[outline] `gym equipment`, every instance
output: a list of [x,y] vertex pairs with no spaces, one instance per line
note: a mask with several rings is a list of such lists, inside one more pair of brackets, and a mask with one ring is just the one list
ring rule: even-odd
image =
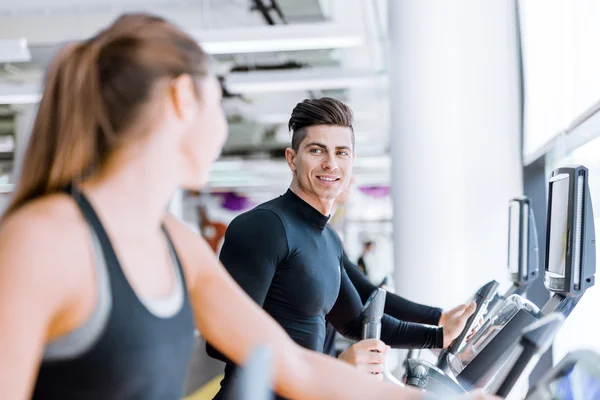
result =
[[530,389],[525,400],[545,400],[550,399],[567,400],[577,400],[600,399],[600,354],[587,350],[578,350],[568,354],[553,368],[545,374],[542,378],[534,387]]
[[[510,295],[491,314],[486,323],[465,346],[454,355],[449,355],[447,368],[442,370],[420,360],[410,360],[407,379],[414,375],[421,378],[410,381],[433,392],[458,393],[477,388],[490,389],[507,371],[520,350],[518,339],[523,329],[546,315],[555,312],[568,317],[587,289],[594,285],[595,263],[595,239],[593,213],[588,184],[588,170],[583,166],[559,168],[553,171],[549,181],[549,199],[546,243],[545,286],[553,295],[541,311],[531,302],[516,294]],[[428,371],[423,378],[423,367]]]
[[237,370],[233,387],[233,396],[232,400],[271,400],[274,398],[271,387],[272,385],[272,354],[266,346],[258,346],[252,353],[249,359],[245,365]]
[[516,360],[499,387],[495,394],[505,399],[525,370],[537,364],[540,355],[545,353],[550,347],[556,334],[564,321],[565,317],[558,313],[553,313],[528,326],[522,333],[520,342],[521,350]]
[[490,302],[488,306],[488,310],[490,314],[506,299],[515,294],[522,296],[525,294],[530,284],[537,278],[539,271],[539,258],[538,239],[533,210],[531,207],[530,200],[526,197],[518,197],[512,199],[509,203],[508,248],[508,254],[507,263],[509,278],[512,283],[511,287],[502,295],[497,294]]
[[[537,232],[534,215],[529,198],[523,196],[511,199],[509,203],[508,246],[507,271],[512,285],[503,295],[496,293],[487,305],[486,318],[494,312],[504,300],[515,294],[521,295],[525,294],[531,282],[537,278],[539,271],[539,257]],[[419,358],[421,349],[414,349],[409,351],[406,360]]]
[[[363,321],[363,326],[362,339],[380,339],[381,329],[381,319],[384,313],[386,295],[387,293],[384,289],[378,288],[372,292],[362,309]],[[402,383],[392,375],[385,363],[383,373],[384,379],[393,383],[400,385],[402,385]]]

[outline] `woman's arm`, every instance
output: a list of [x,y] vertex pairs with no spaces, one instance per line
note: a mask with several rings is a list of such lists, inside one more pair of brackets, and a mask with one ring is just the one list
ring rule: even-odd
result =
[[[94,292],[87,289],[92,275],[84,267],[90,258],[84,229],[77,227],[73,230],[66,217],[54,222],[48,215],[57,210],[35,204],[33,208],[28,206],[20,210],[3,222],[0,231],[0,399],[24,400],[30,398],[45,344],[49,340],[74,328],[77,316],[82,317],[69,305],[87,303],[77,296],[82,291],[88,295]],[[57,235],[58,228],[61,234]]]
[[423,396],[417,391],[379,382],[344,363],[324,355],[306,350],[295,344],[282,328],[259,307],[234,281],[217,261],[206,242],[189,230],[186,226],[172,218],[168,218],[167,225],[183,264],[198,327],[204,336],[217,349],[238,365],[243,364],[256,346],[263,344],[270,346],[275,356],[275,389],[281,395],[292,398],[315,399],[362,399],[366,398],[387,399],[419,399]]

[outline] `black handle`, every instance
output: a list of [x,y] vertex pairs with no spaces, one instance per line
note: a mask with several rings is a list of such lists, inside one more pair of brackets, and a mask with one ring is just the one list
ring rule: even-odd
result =
[[381,319],[384,313],[386,295],[386,291],[380,288],[378,288],[371,294],[364,306],[362,311],[363,321],[363,326],[362,339],[379,339],[381,330]]
[[477,305],[474,313],[469,317],[463,330],[457,338],[452,342],[448,348],[448,354],[455,354],[464,340],[471,330],[472,325],[476,318],[479,318],[479,315],[489,301],[495,296],[499,284],[496,280],[492,280],[480,288],[476,293],[473,299]]
[[526,327],[521,334],[521,341],[522,351],[517,360],[512,366],[509,372],[495,394],[505,399],[511,391],[513,387],[530,362],[536,354],[541,354],[548,350],[555,336],[565,319],[563,315],[559,313],[552,313]]
[[529,362],[537,352],[537,347],[533,345],[525,345],[522,352],[504,380],[498,389],[496,395],[502,398],[506,398],[511,391],[513,387],[516,383],[523,372],[527,367]]

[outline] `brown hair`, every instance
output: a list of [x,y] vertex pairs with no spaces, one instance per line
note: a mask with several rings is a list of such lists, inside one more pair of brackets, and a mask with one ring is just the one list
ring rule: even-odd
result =
[[292,133],[292,141],[291,146],[293,150],[298,151],[301,143],[305,138],[307,133],[306,128],[317,125],[330,125],[348,127],[352,130],[352,145],[354,148],[355,140],[353,125],[353,114],[351,109],[346,105],[340,101],[329,97],[325,97],[317,99],[309,99],[297,104],[293,111],[287,127]]
[[65,189],[78,179],[105,165],[110,155],[133,136],[129,130],[143,120],[140,116],[156,82],[160,79],[171,79],[187,74],[199,80],[208,74],[208,57],[195,40],[179,29],[162,18],[144,14],[130,14],[122,16],[106,29],[88,40],[66,46],[56,57],[48,69],[45,80],[45,87],[24,159],[22,171],[12,200],[6,211],[5,216],[35,198]]

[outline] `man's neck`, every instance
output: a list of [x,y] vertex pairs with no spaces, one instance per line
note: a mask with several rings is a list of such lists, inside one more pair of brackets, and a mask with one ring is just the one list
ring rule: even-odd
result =
[[318,197],[301,189],[295,180],[290,184],[290,190],[295,194],[301,199],[325,216],[331,215],[332,210],[334,206],[335,201],[334,199],[330,200],[318,198]]

